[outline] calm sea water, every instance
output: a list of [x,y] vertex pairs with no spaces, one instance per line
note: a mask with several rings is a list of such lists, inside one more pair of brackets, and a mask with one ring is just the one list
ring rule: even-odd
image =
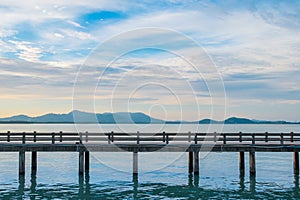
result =
[[[137,179],[131,175],[131,154],[127,153],[92,153],[91,160],[90,173],[83,176],[78,176],[78,153],[38,153],[38,171],[35,177],[30,174],[30,154],[26,154],[26,174],[23,178],[18,176],[18,153],[6,153],[0,152],[0,199],[7,199],[209,199],[296,199],[300,199],[299,182],[299,177],[293,177],[292,153],[256,153],[257,165],[257,173],[256,178],[250,178],[247,171],[244,177],[240,177],[238,169],[238,153],[210,153],[200,159],[200,176],[189,176],[187,172],[187,155],[183,153],[157,153],[139,154],[139,163],[140,173]],[[82,131],[135,131],[140,130],[145,132],[158,131],[218,131],[223,128],[218,125],[209,126],[203,125],[198,127],[194,125],[141,125],[137,126],[127,125],[118,126],[114,125],[95,126],[83,125],[76,127],[72,125],[0,125],[0,132],[13,131],[73,131],[77,130]],[[267,131],[272,132],[300,132],[300,125],[224,125],[223,132],[263,132]],[[248,161],[245,168],[248,169]],[[246,162],[248,158],[246,154]]]

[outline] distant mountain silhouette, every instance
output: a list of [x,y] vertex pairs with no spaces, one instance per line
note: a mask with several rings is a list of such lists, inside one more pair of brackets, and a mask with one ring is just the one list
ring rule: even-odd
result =
[[143,113],[139,112],[135,113],[125,112],[119,112],[117,113],[108,113],[98,114],[96,115],[97,117],[98,122],[103,123],[145,123],[164,123],[164,121],[162,120],[156,119],[149,116]]
[[24,115],[19,115],[6,118],[0,118],[0,122],[13,122],[17,121],[18,122],[43,123],[61,123],[59,122],[68,123],[72,123],[73,121],[73,115],[72,113],[64,114],[56,114],[50,113],[41,116],[35,117],[31,117]]
[[109,113],[97,114],[85,112],[75,110],[67,114],[55,114],[51,113],[40,116],[35,117],[31,117],[24,115],[20,115],[4,118],[0,118],[0,123],[75,123],[73,122],[80,123],[112,123],[110,124],[119,123],[164,123],[163,120],[156,119],[149,116],[143,113],[139,112],[135,113],[125,112]]
[[253,124],[256,123],[252,120],[246,118],[242,118],[232,117],[227,119],[223,122],[226,124]]
[[28,121],[32,120],[32,118],[28,116],[24,115],[16,115],[16,116],[5,118],[0,119],[0,121],[25,121],[23,122]]
[[97,113],[97,114],[75,110],[71,112],[66,114],[57,114],[51,113],[35,117],[31,117],[26,115],[18,115],[10,117],[4,118],[0,118],[0,123],[90,123],[113,124],[119,123],[122,124],[131,124],[142,123],[146,124],[155,123],[178,124],[240,124],[300,124],[300,122],[274,121],[258,120],[253,120],[245,118],[241,118],[233,117],[226,119],[223,121],[218,121],[210,119],[203,119],[199,121],[166,121],[154,118],[151,117],[141,112],[137,112],[133,113],[129,112],[105,113]]
[[210,119],[202,119],[204,120],[200,120],[199,123],[200,124],[213,124],[222,123],[222,121],[218,121]]
[[274,121],[260,120],[256,120],[244,118],[230,117],[232,118],[229,118],[225,120],[224,119],[224,124],[300,124],[300,122],[296,122],[280,121]]

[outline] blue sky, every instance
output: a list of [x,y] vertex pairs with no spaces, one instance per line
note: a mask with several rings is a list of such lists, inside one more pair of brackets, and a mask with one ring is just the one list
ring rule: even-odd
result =
[[[214,105],[217,119],[235,116],[259,119],[300,121],[299,113],[300,107],[300,1],[179,1],[175,0],[165,1],[97,1],[88,0],[71,2],[64,0],[45,1],[31,0],[25,2],[4,0],[0,4],[0,117],[18,114],[38,115],[50,112],[65,113],[73,109],[72,104],[73,87],[77,73],[81,66],[86,63],[88,56],[104,42],[121,33],[136,29],[152,27],[177,31],[197,42],[212,60],[223,81],[226,95],[226,114],[220,111],[224,99],[215,98]],[[141,111],[159,118],[194,120],[211,116],[211,98],[204,79],[199,78],[189,64],[170,52],[150,49],[144,49],[137,51],[133,51],[117,59],[105,72],[105,76],[96,88],[95,108],[97,112]],[[88,70],[86,75],[80,78],[83,83],[96,79],[104,68],[99,59],[98,65]],[[174,41],[173,45],[179,49],[184,47]],[[152,84],[144,85],[145,81]],[[161,34],[154,37],[163,37]]]

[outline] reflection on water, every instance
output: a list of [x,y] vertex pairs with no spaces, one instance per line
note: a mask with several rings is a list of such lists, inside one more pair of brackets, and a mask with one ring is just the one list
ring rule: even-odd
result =
[[18,191],[19,195],[17,196],[23,196],[24,195],[25,185],[25,176],[24,175],[20,175],[19,178],[19,184]]
[[133,199],[137,199],[138,193],[138,175],[134,174],[133,175],[133,179],[132,177],[133,185]]
[[31,177],[31,181],[30,179],[31,184],[30,187],[30,191],[31,195],[35,195],[36,193],[37,182],[36,179],[36,174],[32,174]]
[[188,177],[188,186],[192,188],[193,187],[198,187],[199,185],[199,175],[197,175],[189,174]]
[[[0,173],[0,199],[117,199],[163,199],[167,198],[188,199],[205,199],[209,198],[222,199],[289,199],[296,199],[300,198],[299,191],[299,176],[293,176],[291,154],[287,153],[283,154],[274,154],[258,153],[258,168],[256,176],[250,176],[248,171],[241,175],[238,170],[238,154],[221,153],[213,153],[210,157],[200,161],[200,175],[188,174],[187,163],[187,158],[182,158],[176,163],[165,169],[148,173],[142,173],[136,176],[109,169],[93,160],[91,163],[91,172],[80,176],[77,173],[77,154],[57,154],[44,155],[40,154],[39,171],[35,174],[26,174],[26,176],[13,176],[17,174],[17,164],[13,153],[6,157],[3,155],[6,160],[0,165],[0,172],[8,171],[5,173]],[[26,171],[30,171],[29,164]],[[15,162],[8,163],[9,159]],[[3,164],[8,162],[7,167]],[[55,161],[54,156],[59,162]]]
[[261,190],[256,188],[266,186],[267,182],[257,182],[255,177],[253,176],[248,179],[250,181],[245,181],[245,177],[240,176],[238,182],[240,187],[236,190],[233,190],[221,188],[211,189],[207,189],[201,186],[201,176],[197,175],[188,175],[188,184],[180,184],[146,183],[139,183],[138,176],[133,176],[131,182],[108,182],[100,184],[91,184],[89,174],[88,174],[78,176],[78,184],[59,184],[47,185],[37,183],[36,175],[31,175],[30,185],[25,185],[25,176],[19,176],[18,189],[8,188],[4,191],[0,190],[0,199],[40,199],[44,198],[49,199],[91,199],[100,198],[113,199],[117,198],[122,199],[160,199],[167,198],[190,199],[205,199],[209,198],[224,199],[230,198],[243,199],[257,199],[255,198],[270,199],[278,198],[285,199],[295,199],[299,198],[299,176],[295,176],[294,187],[289,189],[269,190]]
[[243,192],[244,190],[245,192],[245,177],[244,176],[240,176],[239,183],[239,191]]
[[253,195],[255,193],[256,181],[256,177],[254,176],[250,176],[250,191]]

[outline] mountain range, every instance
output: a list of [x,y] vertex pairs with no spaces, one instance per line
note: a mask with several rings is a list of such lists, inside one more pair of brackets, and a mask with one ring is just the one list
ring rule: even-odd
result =
[[136,113],[127,112],[107,113],[97,114],[75,110],[71,112],[66,114],[57,114],[51,113],[35,117],[31,117],[26,115],[18,115],[10,117],[4,118],[0,118],[0,123],[90,123],[113,124],[119,123],[121,124],[125,124],[140,123],[147,124],[151,123],[155,124],[159,123],[174,124],[224,124],[285,124],[300,124],[300,122],[277,121],[257,120],[242,118],[233,117],[226,119],[222,121],[218,121],[210,119],[203,119],[199,121],[166,121],[159,119],[154,118],[147,115],[141,112],[134,112]]

